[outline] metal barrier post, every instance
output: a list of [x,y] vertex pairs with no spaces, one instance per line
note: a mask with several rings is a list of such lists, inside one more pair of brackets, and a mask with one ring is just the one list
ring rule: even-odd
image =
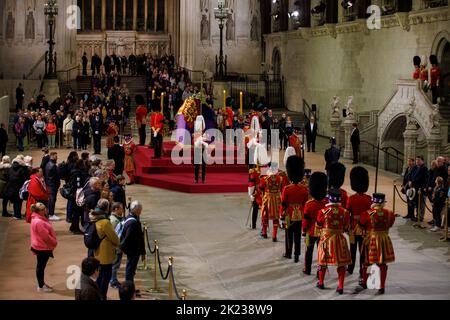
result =
[[173,257],[170,257],[169,260],[169,269],[170,267],[169,274],[169,278],[168,295],[168,300],[172,300],[173,298],[173,266],[172,268],[173,262]]
[[153,275],[154,285],[153,289],[156,293],[158,290],[157,276],[158,264],[158,258],[157,260],[159,249],[159,244],[158,240],[156,240],[154,241],[155,245],[154,264],[154,271]]
[[444,242],[449,240],[449,236],[448,227],[449,227],[448,220],[449,199],[447,198],[445,207],[444,218],[444,237],[439,240],[442,242]]
[[[143,224],[144,226],[144,245],[147,245],[148,241],[147,234],[148,226],[147,228],[147,223],[144,222]],[[148,270],[147,257],[147,251],[146,249],[146,253],[144,257],[144,270]],[[151,248],[148,248],[149,251],[151,251]]]
[[188,291],[184,290],[182,292],[182,300],[187,300],[187,292]]

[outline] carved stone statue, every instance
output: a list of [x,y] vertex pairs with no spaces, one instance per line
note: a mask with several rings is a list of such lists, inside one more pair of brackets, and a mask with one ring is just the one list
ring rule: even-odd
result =
[[202,15],[201,26],[201,39],[202,41],[207,40],[209,40],[210,36],[210,28],[209,21],[206,14],[204,14]]
[[201,13],[208,12],[209,8],[209,0],[200,0],[200,11]]
[[26,21],[25,34],[25,39],[35,39],[35,23],[33,13],[33,11],[29,11],[28,14]]
[[340,108],[339,106],[340,102],[340,98],[336,96],[334,96],[333,99],[331,106],[332,117],[340,117]]
[[228,41],[232,41],[235,39],[234,32],[235,27],[234,24],[233,15],[230,15],[226,23],[226,40]]
[[347,108],[347,117],[351,119],[354,119],[356,115],[354,110],[354,106],[353,101],[354,97],[353,96],[349,96],[349,100],[348,100],[346,108]]
[[437,104],[432,106],[433,109],[431,114],[430,117],[430,121],[432,129],[436,128],[440,128],[440,119],[439,104],[438,106]]
[[410,101],[409,106],[406,110],[405,113],[407,120],[407,124],[416,124],[416,121],[414,117],[414,113],[416,108],[416,100],[415,96],[413,96]]
[[251,23],[250,33],[251,41],[259,41],[258,23],[258,19],[256,14],[254,14],[252,18]]
[[8,12],[8,15],[6,23],[6,27],[5,38],[8,39],[14,39],[15,20],[13,16],[13,12],[9,11],[11,12]]

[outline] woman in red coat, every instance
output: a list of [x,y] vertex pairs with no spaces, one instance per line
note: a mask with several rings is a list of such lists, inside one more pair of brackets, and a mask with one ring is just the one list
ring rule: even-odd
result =
[[39,171],[31,176],[28,191],[29,196],[28,197],[26,211],[26,220],[29,224],[31,221],[31,217],[32,213],[31,210],[31,206],[39,202],[44,204],[48,203],[49,196],[49,192],[45,183],[43,175],[42,169],[39,169]]

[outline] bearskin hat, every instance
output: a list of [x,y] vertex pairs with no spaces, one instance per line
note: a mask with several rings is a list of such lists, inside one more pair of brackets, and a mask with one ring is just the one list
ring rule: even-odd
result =
[[141,95],[137,95],[135,98],[136,103],[139,107],[139,105],[144,105],[145,103],[144,97]]
[[290,180],[291,181],[296,184],[300,183],[303,179],[304,175],[304,170],[305,164],[303,159],[299,157],[295,156],[292,156],[287,159],[286,166],[287,173]]
[[345,180],[346,168],[342,163],[336,163],[331,165],[330,169],[329,178],[329,186],[334,188],[336,189],[340,189],[344,183]]
[[367,170],[365,168],[361,167],[357,167],[353,168],[350,174],[351,186],[353,191],[363,194],[367,192],[369,188],[369,174]]
[[413,59],[414,66],[420,67],[421,63],[421,58],[419,56],[415,56]]
[[433,65],[438,65],[438,59],[436,55],[431,55],[430,58],[430,63]]
[[327,175],[321,172],[316,172],[312,174],[312,175],[309,182],[309,190],[310,194],[315,200],[320,201],[324,199],[326,197],[327,193]]

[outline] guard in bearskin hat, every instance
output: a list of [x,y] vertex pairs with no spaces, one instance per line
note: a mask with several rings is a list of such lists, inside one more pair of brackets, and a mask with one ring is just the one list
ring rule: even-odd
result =
[[327,206],[328,200],[326,197],[327,193],[327,177],[324,173],[318,172],[314,172],[309,181],[309,194],[314,199],[308,201],[304,209],[304,213],[302,225],[303,235],[305,237],[306,247],[306,252],[303,273],[307,275],[311,274],[312,259],[315,245],[318,243],[320,235],[320,230],[317,226],[316,222],[318,213]]
[[136,121],[137,127],[139,131],[139,145],[141,146],[145,146],[146,138],[146,130],[148,111],[147,107],[145,105],[145,101],[143,96],[139,95],[138,94],[135,98],[137,107],[136,112]]
[[[352,189],[356,194],[350,197],[347,204],[347,208],[350,214],[351,225],[349,230],[350,246],[350,250],[352,258],[352,264],[348,266],[347,271],[351,274],[353,274],[356,262],[356,258],[357,248],[361,253],[361,247],[363,240],[363,231],[359,225],[359,220],[362,213],[370,210],[372,203],[372,198],[366,194],[369,188],[369,173],[364,167],[354,167],[350,174],[351,185]],[[360,257],[360,279],[362,279],[362,268],[363,262]]]
[[413,63],[415,68],[415,70],[413,74],[413,79],[415,80],[419,80],[420,78],[420,74],[421,58],[419,56],[415,56],[413,59]]
[[283,256],[288,259],[292,258],[293,245],[295,245],[294,258],[295,256],[295,263],[299,263],[299,257],[301,253],[301,238],[302,224],[304,209],[309,197],[308,189],[301,183],[304,175],[304,167],[305,165],[303,159],[297,156],[292,156],[287,159],[286,167],[288,177],[291,183],[284,188],[282,195],[280,212],[281,220],[285,222],[286,227],[285,234],[285,252]]
[[346,171],[346,167],[341,163],[335,163],[330,166],[329,177],[329,189],[336,189],[340,191],[342,199],[341,202],[342,207],[347,208],[348,194],[342,187],[344,183],[345,179]]
[[441,78],[441,70],[439,67],[438,59],[436,55],[431,55],[430,58],[430,62],[432,66],[432,67],[430,71],[430,85],[432,93],[432,103],[434,104],[438,104],[439,90]]
[[344,286],[346,267],[351,264],[351,255],[349,250],[347,241],[343,233],[349,230],[350,217],[348,211],[341,206],[342,197],[340,191],[336,189],[331,189],[328,193],[329,202],[324,209],[319,212],[317,218],[317,224],[321,229],[321,234],[318,249],[319,279],[317,286],[320,289],[325,289],[324,280],[328,266],[337,266],[339,282],[337,292],[342,295],[344,291]]
[[375,263],[380,268],[381,274],[379,294],[384,294],[388,268],[387,264],[395,262],[395,255],[393,245],[389,235],[389,230],[393,225],[395,221],[395,216],[393,212],[385,208],[385,195],[383,194],[377,193],[373,195],[373,201],[372,208],[361,215],[359,224],[365,232],[366,235],[362,245],[362,254],[364,263],[363,274],[363,280],[361,284],[362,288],[367,288],[367,281],[368,277],[367,268]]
[[151,117],[151,128],[152,140],[155,153],[153,159],[160,159],[162,155],[163,142],[164,130],[164,120],[165,122],[164,116],[161,112],[161,107],[156,104],[152,107],[153,111]]

